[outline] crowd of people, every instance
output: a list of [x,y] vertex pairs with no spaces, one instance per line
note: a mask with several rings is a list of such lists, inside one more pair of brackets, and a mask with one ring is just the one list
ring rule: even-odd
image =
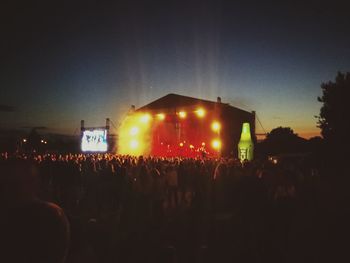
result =
[[[33,244],[29,247],[41,247],[53,247],[61,255],[60,260],[67,262],[268,262],[293,262],[302,258],[314,262],[321,261],[325,254],[319,252],[323,245],[325,229],[321,202],[320,171],[306,160],[276,163],[265,161],[243,162],[230,158],[173,158],[121,156],[114,154],[14,154],[2,153],[0,161],[1,169],[1,190],[5,211],[12,211],[26,200],[40,200],[43,210],[37,215],[47,214],[56,219],[58,231],[46,230],[46,242],[44,236],[34,238],[40,245]],[[8,236],[12,236],[18,225],[31,226],[22,223],[31,212],[41,210],[30,205],[32,210],[7,212]],[[46,256],[35,262],[49,262]],[[22,220],[14,220],[20,213]]]

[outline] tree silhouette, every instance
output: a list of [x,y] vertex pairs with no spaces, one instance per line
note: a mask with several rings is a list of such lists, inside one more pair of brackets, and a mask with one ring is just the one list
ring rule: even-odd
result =
[[287,153],[294,153],[301,152],[305,150],[306,140],[300,137],[289,127],[278,127],[271,130],[271,132],[267,134],[266,138],[261,144],[261,149],[263,153],[269,155]]
[[293,129],[292,129],[289,127],[278,127],[271,130],[271,132],[267,134],[266,139],[266,140],[270,141],[272,140],[281,141],[288,140],[292,138],[294,138],[293,139],[298,137],[298,135],[294,133]]
[[319,116],[315,116],[318,118],[318,127],[321,129],[321,133],[326,142],[330,143],[332,145],[338,145],[344,143],[346,139],[349,134],[349,105],[347,105],[349,98],[347,95],[350,90],[350,72],[344,74],[339,71],[334,82],[329,81],[329,82],[321,84],[322,93],[323,93],[321,97],[318,97],[318,101],[323,103],[322,107],[321,107]]

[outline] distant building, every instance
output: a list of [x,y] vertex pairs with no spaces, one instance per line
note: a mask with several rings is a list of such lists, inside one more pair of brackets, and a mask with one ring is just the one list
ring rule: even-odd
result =
[[174,94],[169,94],[135,110],[136,113],[146,113],[151,115],[155,121],[152,122],[152,139],[151,154],[156,155],[177,155],[192,156],[200,153],[213,155],[218,154],[225,156],[232,155],[237,157],[237,146],[240,139],[242,128],[242,124],[246,122],[250,123],[251,133],[255,141],[255,112],[249,112],[232,106],[227,103],[222,103],[219,96],[216,102]]

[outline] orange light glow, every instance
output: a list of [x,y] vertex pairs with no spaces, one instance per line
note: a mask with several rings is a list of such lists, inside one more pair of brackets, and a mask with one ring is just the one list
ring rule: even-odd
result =
[[165,118],[165,114],[164,113],[161,113],[157,114],[157,119],[160,120],[164,120]]
[[134,136],[139,133],[139,128],[135,126],[131,128],[130,131],[130,135],[133,136]]
[[151,115],[149,114],[145,114],[140,117],[140,121],[143,123],[148,123],[151,119]]
[[181,147],[185,146],[184,145],[182,142],[178,145]]
[[220,150],[221,148],[221,141],[218,139],[214,139],[211,144],[214,149],[216,150]]
[[205,142],[202,142],[202,146],[205,146],[206,145]]
[[203,118],[205,115],[205,110],[202,108],[200,108],[196,110],[196,113],[198,117]]
[[130,141],[130,148],[132,149],[136,149],[137,148],[139,144],[137,140],[134,139]]
[[178,114],[180,118],[184,119],[185,117],[186,119],[187,113],[183,111],[182,111],[181,110]]
[[219,132],[221,128],[221,124],[217,121],[214,121],[211,126],[212,130],[215,132]]
[[195,147],[191,144],[189,147],[192,149]]
[[27,139],[23,139],[24,144],[26,141],[27,143]]
[[141,155],[145,155],[149,154],[152,141],[151,139],[152,123],[152,116],[147,113],[134,113],[128,115],[122,122],[118,130],[118,136],[119,134],[117,150],[119,154],[136,156]]

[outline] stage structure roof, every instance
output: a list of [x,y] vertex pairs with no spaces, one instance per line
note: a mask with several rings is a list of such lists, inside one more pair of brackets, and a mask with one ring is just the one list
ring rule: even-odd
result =
[[209,109],[213,109],[219,105],[220,105],[221,109],[228,111],[234,111],[237,113],[239,112],[243,114],[251,114],[251,112],[240,109],[236,107],[232,106],[227,103],[218,102],[200,99],[176,94],[170,93],[152,102],[137,109],[137,111],[151,111],[167,109],[171,108],[186,107],[200,106],[204,106]]

